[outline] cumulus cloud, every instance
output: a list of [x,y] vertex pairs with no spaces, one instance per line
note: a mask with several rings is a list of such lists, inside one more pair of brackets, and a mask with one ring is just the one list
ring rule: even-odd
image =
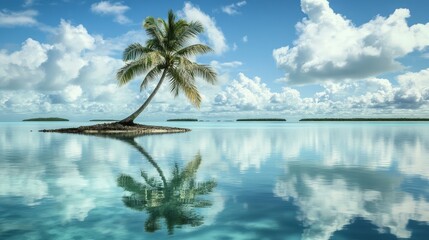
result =
[[222,11],[227,14],[230,15],[234,15],[239,13],[238,8],[239,8],[247,4],[247,2],[245,1],[242,1],[235,3],[225,6],[222,7]]
[[188,2],[186,2],[184,8],[179,14],[189,21],[199,21],[203,25],[205,30],[204,34],[206,37],[209,44],[213,49],[216,54],[221,54],[229,49],[224,35],[220,28],[216,24],[215,20],[195,6]]
[[225,90],[218,94],[214,100],[214,105],[221,105],[231,107],[242,110],[262,110],[264,105],[268,102],[272,94],[266,85],[267,84],[262,83],[260,78],[256,77],[253,79],[249,78],[242,73],[238,74],[238,80],[234,80],[227,86]]
[[401,87],[395,96],[395,100],[398,106],[402,108],[418,108],[421,106],[429,103],[429,68],[416,73],[411,72],[398,76],[398,81]]
[[131,22],[132,21],[123,14],[128,10],[129,10],[129,7],[119,2],[112,3],[108,1],[100,1],[102,2],[95,3],[91,5],[91,11],[98,14],[105,15],[109,15],[114,16],[115,23],[116,22],[122,24],[126,24]]
[[[128,45],[133,42],[144,42],[146,38],[143,32],[132,31],[114,38],[106,39],[101,36],[90,34],[83,25],[73,25],[66,21],[62,21],[50,38],[53,42],[45,43],[29,38],[22,44],[21,48],[13,52],[0,49],[0,108],[4,114],[17,113],[38,114],[53,113],[70,114],[74,113],[83,114],[87,113],[96,114],[108,112],[114,116],[123,116],[137,109],[145,100],[154,87],[150,87],[140,94],[138,88],[138,81],[132,82],[128,86],[118,87],[115,77],[117,69],[123,66],[123,61],[114,57]],[[185,97],[181,95],[176,99],[171,95],[168,84],[164,85],[147,110],[145,116],[158,117],[160,110],[167,115],[180,113],[200,114],[199,110],[191,106]],[[220,90],[221,85],[213,86],[197,80],[198,87],[203,99],[201,111],[211,111],[211,100]],[[239,67],[242,63],[238,61],[230,62],[212,62],[212,66],[220,69],[219,82],[223,83],[227,81],[227,77],[222,74],[229,69]]]
[[121,60],[110,56],[122,49],[109,49],[109,46],[125,46],[136,39],[132,38],[138,35],[133,32],[114,39],[105,39],[100,36],[91,35],[82,24],[75,26],[63,20],[53,33],[51,43],[41,43],[31,38],[27,39],[17,51],[11,53],[0,49],[0,82],[2,108],[5,112],[13,112],[18,113],[22,111],[29,113],[62,112],[85,112],[120,111],[128,108],[128,104],[137,99],[133,98],[129,99],[129,95],[138,93],[130,90],[127,86],[120,88],[116,85],[115,73],[123,64]]
[[410,11],[406,9],[397,9],[389,17],[378,16],[372,20],[360,26],[356,26],[349,20],[331,9],[327,0],[301,0],[302,11],[308,16],[296,25],[299,36],[293,46],[286,46],[274,50],[273,55],[277,65],[287,71],[286,78],[289,83],[296,84],[304,84],[329,80],[360,79],[374,76],[391,71],[399,70],[403,67],[398,59],[414,51],[420,51],[429,46],[429,23],[408,25],[407,20],[410,16]]
[[82,89],[80,86],[76,85],[68,85],[63,91],[62,97],[63,96],[65,101],[68,102],[73,102],[77,100],[82,94]]
[[5,50],[0,51],[0,61],[1,65],[0,70],[0,74],[1,78],[0,83],[0,87],[3,88],[13,89],[28,88],[35,84],[44,76],[43,72],[39,71],[39,67],[48,59],[47,52],[53,47],[46,44],[42,44],[30,38],[22,44],[21,50],[8,54]]
[[37,24],[38,23],[36,19],[35,18],[38,14],[39,13],[35,10],[29,10],[14,12],[6,10],[0,10],[0,26],[10,27],[17,26],[32,26]]
[[340,82],[328,82],[321,85],[322,90],[317,92],[311,97],[302,97],[300,91],[294,88],[289,87],[285,87],[278,91],[272,91],[260,78],[256,77],[252,79],[241,73],[220,92],[213,99],[214,108],[218,111],[236,112],[245,111],[251,111],[262,114],[291,114],[304,116],[309,115],[321,115],[323,116],[335,114],[338,116],[356,114],[356,115],[365,116],[376,113],[381,114],[389,114],[393,113],[401,115],[408,115],[407,110],[419,109],[423,110],[429,108],[429,68],[416,73],[408,73],[398,76],[399,85],[395,86],[388,79],[375,78],[371,78],[359,80],[351,80]]

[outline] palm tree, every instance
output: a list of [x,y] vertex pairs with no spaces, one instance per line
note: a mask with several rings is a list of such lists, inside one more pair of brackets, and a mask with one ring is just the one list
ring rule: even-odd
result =
[[122,140],[130,144],[138,150],[156,169],[160,178],[149,177],[146,172],[141,171],[141,176],[144,180],[144,183],[140,183],[130,176],[122,173],[117,179],[117,184],[130,194],[123,196],[122,201],[126,207],[139,211],[147,211],[149,216],[145,223],[145,230],[149,232],[153,232],[160,229],[160,219],[165,219],[165,223],[169,234],[173,234],[175,225],[179,227],[183,225],[200,226],[203,222],[203,217],[192,209],[212,206],[212,202],[201,197],[207,194],[211,193],[216,186],[216,182],[212,180],[196,183],[196,174],[202,160],[199,154],[181,170],[176,163],[173,169],[170,180],[166,179],[163,172],[150,155],[139,145],[135,142],[133,138],[123,138]]
[[123,59],[126,64],[117,73],[117,79],[120,86],[124,85],[138,75],[147,73],[140,86],[140,90],[144,89],[152,81],[156,79],[160,76],[159,81],[151,94],[139,109],[124,119],[119,123],[132,125],[134,120],[147,106],[158,91],[165,78],[169,79],[170,87],[171,91],[175,97],[178,96],[179,92],[183,92],[193,105],[199,108],[201,101],[201,97],[195,84],[195,78],[200,77],[212,85],[216,82],[216,74],[212,68],[206,65],[201,65],[190,60],[189,57],[210,52],[213,50],[204,44],[189,44],[189,41],[205,30],[200,22],[194,21],[188,22],[182,19],[176,20],[175,14],[170,10],[168,14],[168,18],[167,22],[159,18],[147,17],[143,25],[149,38],[146,42],[146,46],[136,43],[129,45],[125,50],[123,54]]

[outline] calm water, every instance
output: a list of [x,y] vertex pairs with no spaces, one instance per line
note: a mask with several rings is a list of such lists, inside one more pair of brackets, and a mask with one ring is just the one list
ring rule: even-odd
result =
[[0,239],[261,239],[429,239],[429,123],[167,123],[171,125],[193,128],[191,133],[146,136],[135,138],[116,138],[36,132],[42,128],[76,126],[80,123],[0,123]]

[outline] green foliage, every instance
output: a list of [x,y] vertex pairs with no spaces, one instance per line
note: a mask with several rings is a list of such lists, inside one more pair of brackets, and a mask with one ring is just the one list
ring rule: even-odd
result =
[[180,119],[169,119],[166,121],[176,121],[180,122],[178,121],[191,122],[197,122],[198,120],[199,119],[187,118],[182,118]]
[[35,118],[25,119],[21,121],[69,121],[68,119],[55,117],[51,117],[47,118]]
[[132,209],[139,211],[145,210],[149,215],[144,225],[146,231],[151,232],[157,231],[161,227],[160,222],[164,218],[169,234],[174,234],[174,227],[179,227],[183,225],[200,226],[203,222],[203,218],[193,208],[202,208],[211,206],[212,202],[201,197],[207,194],[211,193],[217,184],[214,180],[211,180],[199,183],[196,180],[196,174],[202,160],[199,154],[182,169],[177,164],[173,167],[170,179],[166,180],[162,171],[152,158],[141,146],[137,145],[135,141],[124,140],[131,144],[139,150],[155,168],[159,174],[159,178],[149,177],[146,172],[141,171],[141,176],[144,180],[143,184],[138,182],[130,176],[123,174],[117,178],[117,185],[125,190],[128,194],[122,198],[124,205]]
[[280,118],[250,118],[246,119],[238,119],[235,121],[286,121],[286,119]]
[[[182,91],[185,95],[194,106],[199,107],[201,103],[201,97],[195,84],[196,77],[200,77],[211,84],[216,83],[217,74],[210,66],[198,64],[188,59],[190,57],[211,52],[211,48],[202,44],[197,44],[189,45],[190,40],[194,38],[204,31],[203,26],[198,22],[181,20],[176,20],[175,14],[170,9],[167,21],[159,18],[147,17],[144,22],[143,26],[149,38],[144,46],[138,43],[133,43],[126,48],[123,54],[123,58],[125,64],[117,73],[117,79],[120,86],[126,84],[137,76],[146,73],[140,87],[142,91],[148,84],[156,79],[160,76],[159,84],[161,84],[165,76],[169,80],[171,93],[176,97]],[[146,103],[143,108],[138,110],[131,118],[135,118],[146,106]]]

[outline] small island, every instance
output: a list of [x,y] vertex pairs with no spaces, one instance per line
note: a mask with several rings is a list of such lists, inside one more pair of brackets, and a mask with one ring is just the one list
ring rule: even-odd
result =
[[[133,43],[126,48],[123,53],[123,60],[124,64],[116,73],[116,77],[119,87],[127,84],[141,74],[146,73],[143,81],[140,85],[140,91],[147,87],[149,83],[158,79],[155,87],[143,103],[136,110],[126,117],[119,121],[74,128],[52,129],[44,129],[39,131],[44,132],[75,133],[82,134],[103,135],[107,134],[111,136],[116,135],[138,135],[186,132],[191,129],[156,126],[150,126],[135,123],[136,118],[143,112],[152,100],[166,79],[169,83],[171,92],[175,97],[182,91],[192,105],[198,108],[200,107],[202,99],[195,82],[197,78],[213,85],[217,83],[217,73],[211,66],[200,64],[193,61],[195,56],[213,51],[209,46],[202,44],[189,45],[185,44],[204,31],[203,25],[197,21],[189,22],[183,19],[177,19],[175,14],[171,9],[168,13],[167,21],[161,18],[155,18],[151,16],[146,17],[142,25],[148,34],[148,38],[144,47],[139,43]],[[165,44],[167,42],[172,44]]]
[[429,118],[305,118],[299,120],[300,122],[305,121],[429,121]]
[[176,133],[188,132],[191,129],[183,128],[169,127],[153,126],[145,125],[134,123],[131,125],[125,125],[121,123],[117,122],[111,123],[105,123],[88,126],[82,126],[75,128],[48,129],[38,130],[41,132],[71,133],[80,134],[100,135],[105,136],[137,136],[151,134]]
[[88,121],[93,122],[114,122],[119,120],[107,119],[92,119]]
[[55,121],[69,121],[68,119],[55,117],[50,117],[46,118],[35,118],[25,119],[21,121],[48,121],[50,122]]
[[198,122],[198,119],[188,118],[183,118],[181,119],[169,119],[166,121],[171,122]]
[[250,118],[246,119],[238,119],[235,121],[277,121],[284,122],[288,120],[281,118],[280,118]]

